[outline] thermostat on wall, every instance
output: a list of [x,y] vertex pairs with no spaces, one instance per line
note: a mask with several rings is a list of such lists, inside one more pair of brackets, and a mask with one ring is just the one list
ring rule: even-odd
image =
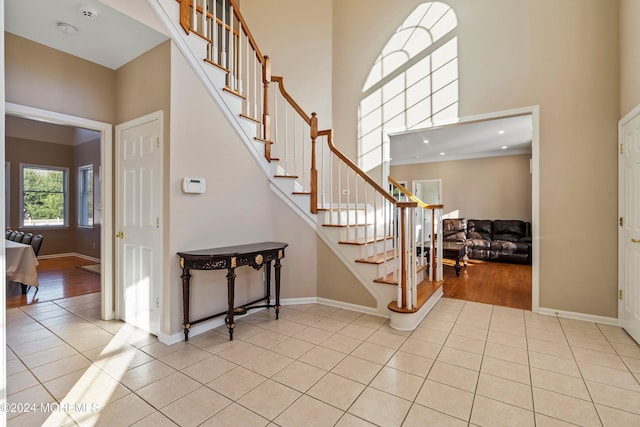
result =
[[206,182],[204,178],[189,178],[187,177],[183,179],[182,188],[184,193],[204,193],[206,189]]

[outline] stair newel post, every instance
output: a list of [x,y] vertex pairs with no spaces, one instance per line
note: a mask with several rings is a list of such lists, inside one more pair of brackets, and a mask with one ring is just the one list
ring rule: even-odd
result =
[[400,276],[399,281],[402,291],[402,300],[407,309],[412,310],[414,298],[413,295],[413,285],[408,278],[413,277],[412,273],[414,266],[410,265],[412,263],[413,257],[410,251],[413,251],[413,245],[410,241],[413,235],[412,224],[408,217],[408,213],[413,214],[413,210],[417,207],[417,202],[398,202],[397,206],[400,212],[400,228],[399,232],[400,242]]
[[264,61],[262,67],[263,98],[263,138],[265,142],[265,156],[267,160],[271,160],[271,125],[269,113],[269,98],[268,94],[269,90],[269,84],[271,80],[271,64],[269,56],[264,56]]
[[431,229],[430,250],[430,257],[429,264],[430,262],[429,274],[429,278],[432,282],[435,278],[435,267],[436,269],[435,260],[435,209],[432,209],[431,214]]
[[318,176],[316,154],[316,142],[318,135],[318,124],[317,115],[314,111],[311,116],[310,132],[311,142],[311,158],[310,181],[310,207],[311,213],[316,214],[318,210]]

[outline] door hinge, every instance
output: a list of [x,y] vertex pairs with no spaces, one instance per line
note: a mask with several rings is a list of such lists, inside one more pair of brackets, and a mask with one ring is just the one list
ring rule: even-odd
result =
[[622,300],[623,298],[623,290],[619,290],[619,294],[618,296],[619,300]]
[[156,228],[159,228],[160,226],[159,221],[159,217],[156,217]]
[[157,148],[160,148],[160,140],[158,136],[156,139],[156,144]]
[[623,227],[623,217],[620,217],[619,220],[619,226],[622,227]]
[[159,297],[156,297],[156,299],[155,304],[156,308],[160,308],[160,306]]
[[623,154],[623,145],[621,142],[619,145],[619,153],[622,154]]

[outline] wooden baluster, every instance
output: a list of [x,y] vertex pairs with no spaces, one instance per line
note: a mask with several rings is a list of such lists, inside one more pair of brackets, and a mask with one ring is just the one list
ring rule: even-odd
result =
[[206,0],[202,0],[202,6],[201,23],[203,36],[206,38],[208,37],[207,18],[207,7]]
[[192,8],[191,27],[192,29],[193,27],[194,31],[197,31],[197,0],[193,0],[192,4]]
[[212,30],[212,55],[211,59],[215,64],[219,64],[219,60],[218,51],[219,47],[218,44],[218,34],[217,11],[217,0],[212,0],[212,15],[213,15],[211,32]]
[[226,11],[225,0],[222,0],[222,21],[221,44],[221,54],[220,65],[225,68],[227,68],[226,42],[227,38],[226,31],[227,33],[226,26]]
[[269,108],[268,104],[269,96],[268,97],[269,84],[271,80],[271,63],[269,57],[265,55],[262,70],[263,94],[263,138],[265,141],[265,155],[268,160],[271,160],[271,126],[269,114]]
[[190,6],[191,0],[180,0],[180,23],[182,27],[186,34],[190,34]]
[[237,92],[236,83],[236,72],[235,49],[235,35],[233,30],[234,26],[234,9],[232,4],[230,4],[229,19],[229,30],[228,43],[229,47],[228,52],[228,67],[230,71],[229,75],[229,88],[232,90]]
[[314,111],[311,115],[311,126],[310,130],[311,142],[311,158],[310,181],[310,207],[311,213],[316,214],[318,210],[318,173],[316,163],[316,140],[318,136],[318,130],[317,115]]
[[242,74],[243,67],[242,66],[243,63],[242,58],[242,34],[243,34],[241,22],[239,20],[238,25],[238,38],[237,55],[238,61],[237,68],[238,70],[237,75],[237,79],[238,93],[243,94],[243,90],[242,81],[243,81]]

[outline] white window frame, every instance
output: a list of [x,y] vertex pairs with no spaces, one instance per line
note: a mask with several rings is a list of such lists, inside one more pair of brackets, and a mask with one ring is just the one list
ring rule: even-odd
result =
[[10,229],[10,197],[11,193],[10,180],[10,162],[6,161],[5,164],[5,227]]
[[[69,228],[69,168],[56,166],[20,163],[20,211],[19,215],[20,225],[21,228],[46,228],[50,229],[57,228]],[[63,172],[64,182],[64,216],[62,224],[26,225],[24,219],[24,168],[33,169],[40,169]]]
[[[95,220],[94,211],[95,213],[95,194],[94,183],[92,183],[90,192],[89,198],[85,199],[83,195],[84,185],[84,181],[83,176],[85,171],[91,170],[91,181],[94,180],[93,164],[89,164],[78,167],[77,174],[77,226],[80,228],[93,228]],[[89,212],[88,206],[84,207],[84,203],[91,199],[92,210]],[[83,224],[83,213],[86,211],[87,222]]]

